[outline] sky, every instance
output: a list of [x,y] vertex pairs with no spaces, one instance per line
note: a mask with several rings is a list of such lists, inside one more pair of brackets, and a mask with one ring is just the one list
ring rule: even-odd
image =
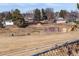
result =
[[76,6],[76,4],[74,3],[0,3],[0,12],[7,11],[11,11],[12,9],[15,10],[13,9],[18,9],[22,12],[20,13],[25,13],[29,11],[30,10],[32,10],[36,8],[42,9],[40,8],[53,8],[55,12],[56,11],[60,11],[62,8],[64,10],[65,9],[69,11],[73,10],[73,11],[77,9]]

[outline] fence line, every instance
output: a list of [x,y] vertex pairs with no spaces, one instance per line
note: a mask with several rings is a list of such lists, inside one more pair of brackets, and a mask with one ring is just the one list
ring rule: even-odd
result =
[[68,42],[70,43],[67,42],[59,46],[57,46],[53,48],[51,48],[47,50],[45,50],[35,54],[32,54],[32,56],[38,56],[51,52],[49,51],[53,51],[62,47],[65,47],[69,45],[77,43],[78,44],[79,44],[79,40],[75,40],[77,41]]

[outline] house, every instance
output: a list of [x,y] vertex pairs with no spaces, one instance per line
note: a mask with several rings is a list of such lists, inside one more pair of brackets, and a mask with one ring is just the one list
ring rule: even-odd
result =
[[77,18],[76,21],[79,21],[79,18]]
[[11,20],[3,20],[3,23],[2,21],[3,26],[10,26],[14,25],[14,22]]
[[56,21],[57,24],[62,23],[66,23],[67,21],[62,18],[57,18]]
[[34,15],[31,13],[26,13],[24,17],[25,21],[31,23],[34,21],[33,18]]

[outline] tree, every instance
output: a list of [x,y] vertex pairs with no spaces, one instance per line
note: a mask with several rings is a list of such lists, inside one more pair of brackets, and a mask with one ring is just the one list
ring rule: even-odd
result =
[[19,19],[19,18],[23,18],[20,12],[20,10],[16,9],[12,12],[12,17],[13,21],[15,21]]
[[26,24],[24,19],[20,12],[20,10],[16,9],[13,11],[12,12],[12,18],[16,26],[17,25],[19,27],[25,27],[29,24]]
[[5,28],[2,22],[4,20],[0,20],[0,28]]
[[6,16],[5,15],[4,12],[0,13],[0,19],[2,19]]
[[34,20],[36,21],[40,21],[41,19],[41,13],[39,9],[35,9],[34,12]]
[[24,28],[29,25],[28,24],[28,23],[25,22],[24,18],[18,18],[20,19],[16,20],[16,25],[19,27]]
[[41,11],[42,16],[41,14],[41,19],[44,20],[46,20],[47,19],[46,12],[43,8]]
[[54,19],[54,13],[52,8],[46,8],[46,12],[47,18],[48,20],[53,19]]
[[65,18],[67,14],[67,11],[65,10],[61,10],[59,14],[60,17]]
[[77,9],[79,9],[79,3],[77,3]]
[[[12,14],[10,12],[7,12],[7,14],[5,14],[5,19],[8,20],[12,19]],[[6,13],[6,12],[5,12]]]
[[3,19],[8,20],[12,19],[12,15],[11,15],[10,11],[6,11],[8,12],[4,12],[0,13],[0,19]]

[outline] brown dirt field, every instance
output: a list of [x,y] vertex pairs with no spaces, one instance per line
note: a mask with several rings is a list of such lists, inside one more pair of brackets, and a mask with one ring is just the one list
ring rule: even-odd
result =
[[[72,41],[78,39],[79,39],[79,31],[72,31],[74,32],[62,33],[55,33],[45,34],[47,35],[43,34],[39,35],[40,34],[33,35],[19,36],[9,36],[10,33],[1,33],[0,38],[0,55],[10,55],[15,56],[20,55],[24,56],[24,55],[28,56],[26,55],[31,55],[35,53],[39,52],[43,50],[45,50],[51,47],[54,47],[56,43],[57,44],[62,44],[68,41]],[[19,33],[18,30],[17,33]]]

